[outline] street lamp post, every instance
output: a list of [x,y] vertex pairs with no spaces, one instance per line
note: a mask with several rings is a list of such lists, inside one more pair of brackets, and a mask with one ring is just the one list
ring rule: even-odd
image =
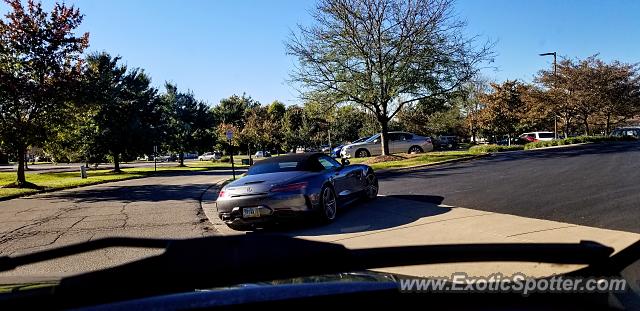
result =
[[[548,53],[543,53],[538,55],[541,56],[553,56],[554,72],[554,81],[553,86],[555,87],[557,76],[557,63],[556,61],[557,57],[557,53],[555,52],[550,52]],[[557,129],[557,115],[558,114],[554,113],[554,139],[558,140]]]

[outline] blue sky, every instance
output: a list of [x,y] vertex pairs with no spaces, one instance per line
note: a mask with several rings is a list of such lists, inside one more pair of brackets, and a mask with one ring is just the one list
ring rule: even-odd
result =
[[[311,22],[308,12],[314,5],[314,1],[288,0],[100,0],[66,0],[77,5],[86,16],[81,30],[90,32],[90,51],[107,51],[114,55],[120,55],[130,67],[143,67],[152,77],[156,85],[161,86],[165,80],[176,82],[180,89],[191,89],[197,97],[215,105],[223,97],[245,92],[264,104],[277,99],[289,104],[299,103],[296,92],[285,82],[294,60],[285,55],[284,43],[291,29],[298,23],[307,24]],[[468,22],[467,32],[485,39],[497,40],[495,62],[490,65],[498,68],[484,70],[484,75],[491,80],[517,79],[529,81],[539,69],[551,67],[552,58],[539,57],[538,53],[556,51],[562,56],[583,58],[599,52],[604,60],[616,59],[634,63],[640,61],[640,1],[630,0],[537,0],[460,0],[455,4],[459,16]],[[45,0],[46,7],[50,7],[53,1]]]

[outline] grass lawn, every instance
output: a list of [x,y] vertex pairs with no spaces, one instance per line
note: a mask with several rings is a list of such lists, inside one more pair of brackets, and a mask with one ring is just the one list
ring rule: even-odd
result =
[[[374,169],[381,169],[398,168],[414,166],[449,160],[469,157],[479,155],[476,153],[471,153],[467,151],[444,151],[440,152],[430,152],[416,155],[406,154],[399,155],[406,158],[406,159],[395,161],[390,161],[367,164]],[[352,158],[354,159],[349,159],[351,163],[355,164],[357,163],[361,163],[373,158]]]
[[[114,173],[110,170],[89,170],[87,179],[80,179],[80,171],[74,172],[42,173],[38,174],[34,173],[28,174],[26,176],[27,181],[33,183],[42,188],[42,190],[34,189],[6,188],[1,188],[15,181],[16,177],[16,172],[0,172],[0,199],[1,198],[11,197],[39,192],[43,190],[50,190],[68,188],[86,185],[96,184],[106,182],[123,180],[135,178],[147,177],[156,174],[153,167],[145,167],[141,168],[127,168],[123,169],[123,173]],[[230,167],[230,163],[219,163],[207,161],[190,162],[187,167],[169,166],[158,166],[157,173],[173,171],[202,171],[212,169],[219,167]],[[237,166],[241,168],[247,166]]]

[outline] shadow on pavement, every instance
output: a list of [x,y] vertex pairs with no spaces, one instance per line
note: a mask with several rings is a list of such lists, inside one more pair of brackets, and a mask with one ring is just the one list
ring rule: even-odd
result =
[[156,202],[168,200],[176,201],[198,199],[206,185],[202,184],[185,184],[181,185],[139,185],[117,186],[112,186],[96,189],[84,189],[80,191],[68,191],[49,194],[39,197],[49,199],[70,200],[81,203],[92,202],[121,201],[138,202]]
[[216,171],[208,170],[209,171],[168,172],[143,178],[120,181],[49,193],[25,198],[26,199],[38,199],[43,198],[53,200],[69,200],[82,203],[87,202],[128,201],[129,202],[155,202],[168,200],[175,201],[199,199],[203,190],[210,186],[214,183],[215,179],[209,182],[178,184],[160,184],[148,179],[156,177],[193,176],[213,176],[229,175],[229,171],[225,170]]
[[273,226],[263,229],[246,233],[249,234],[283,234],[291,236],[316,236],[340,234],[363,232],[393,228],[412,223],[422,218],[443,214],[452,209],[436,206],[444,200],[442,196],[423,195],[395,195],[393,196],[379,196],[375,201],[359,203],[339,209],[337,218],[331,223],[327,225],[319,224],[313,221],[295,222]]

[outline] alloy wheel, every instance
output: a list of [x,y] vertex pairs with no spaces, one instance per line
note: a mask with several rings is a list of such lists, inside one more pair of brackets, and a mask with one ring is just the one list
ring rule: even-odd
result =
[[415,146],[414,146],[410,148],[409,153],[420,153],[421,151],[421,149],[419,147]]
[[324,208],[324,212],[326,217],[326,219],[331,220],[335,219],[336,213],[337,204],[335,196],[333,192],[330,188],[329,189],[328,187],[324,189],[322,196]]

